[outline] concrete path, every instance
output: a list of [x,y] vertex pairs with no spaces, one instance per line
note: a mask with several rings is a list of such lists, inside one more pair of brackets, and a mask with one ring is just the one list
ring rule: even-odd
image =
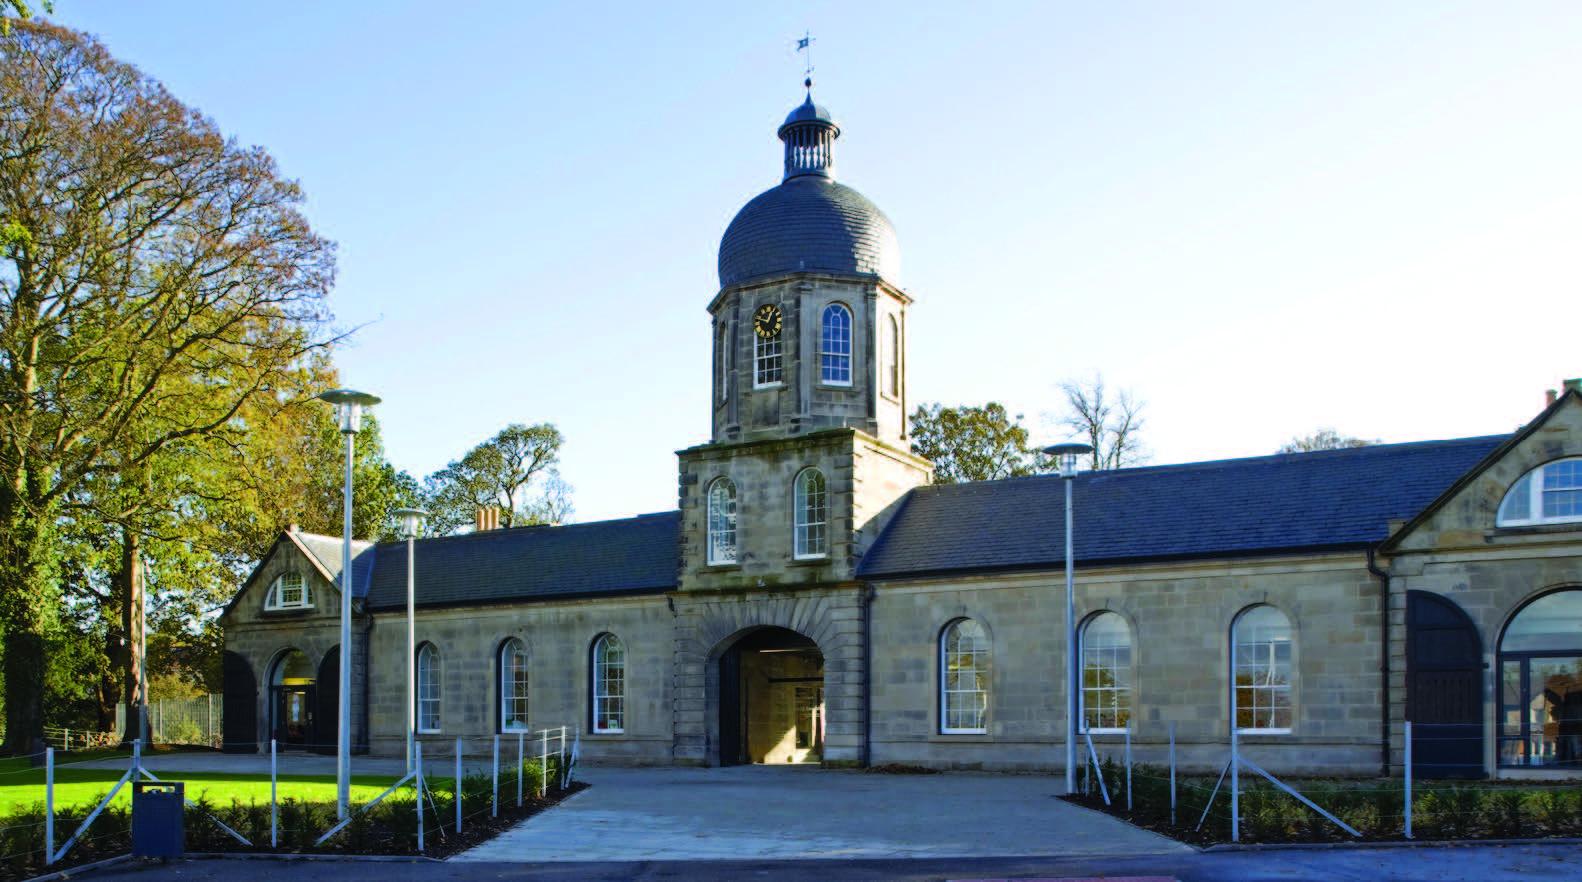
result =
[[485,844],[450,859],[454,861],[602,861],[976,857],[1048,855],[1080,856],[1185,853],[1191,848],[1061,800],[1063,781],[1049,776],[950,774],[905,776],[841,772],[790,766],[744,766],[721,769],[659,769],[582,768],[577,776],[594,786]]

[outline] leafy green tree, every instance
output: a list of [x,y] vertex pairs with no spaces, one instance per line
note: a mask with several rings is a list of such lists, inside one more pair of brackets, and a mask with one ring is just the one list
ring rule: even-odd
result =
[[1013,420],[1002,405],[992,402],[980,407],[945,407],[937,403],[921,405],[910,417],[912,447],[914,452],[934,463],[934,482],[941,484],[989,480],[1048,472],[1052,466],[1042,454],[1028,446],[1029,434],[1020,424],[1019,417]]
[[513,424],[426,479],[427,505],[430,511],[429,531],[437,535],[457,533],[473,522],[478,508],[498,507],[501,527],[562,523],[571,515],[570,488],[558,477],[558,455],[564,439],[555,426]]
[[1089,445],[1093,450],[1089,457],[1091,468],[1095,470],[1114,469],[1147,463],[1152,456],[1142,442],[1141,434],[1144,427],[1143,402],[1129,390],[1115,390],[1107,386],[1101,374],[1096,374],[1091,378],[1064,379],[1058,385],[1065,400],[1065,410],[1053,420],[1058,429],[1064,431],[1071,440]]
[[0,196],[7,236],[0,259],[0,563],[0,627],[5,643],[6,736],[0,752],[25,752],[41,737],[51,638],[60,631],[62,604],[58,525],[69,495],[113,474],[130,493],[165,450],[224,432],[254,400],[268,399],[313,353],[328,346],[324,299],[334,271],[333,246],[313,232],[298,210],[302,191],[280,176],[268,154],[227,141],[211,121],[175,100],[159,84],[111,57],[93,38],[45,23],[19,21],[0,47]]
[[1280,454],[1297,453],[1371,446],[1380,443],[1377,439],[1370,440],[1340,435],[1335,429],[1326,427],[1306,436],[1293,438],[1276,451]]

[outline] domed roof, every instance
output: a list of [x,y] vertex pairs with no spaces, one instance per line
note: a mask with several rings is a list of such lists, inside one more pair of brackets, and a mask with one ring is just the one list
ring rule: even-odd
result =
[[784,143],[784,182],[752,199],[738,212],[723,235],[718,255],[720,287],[791,272],[807,271],[880,276],[893,282],[898,278],[899,250],[894,228],[882,212],[858,192],[834,181],[834,143],[841,133],[828,111],[812,101],[810,90],[807,99],[790,113],[776,134]]
[[790,272],[803,271],[877,275],[894,282],[899,276],[899,244],[892,224],[879,208],[856,190],[820,176],[797,176],[755,197],[739,211],[724,233],[718,253],[718,274],[722,288],[742,282]]

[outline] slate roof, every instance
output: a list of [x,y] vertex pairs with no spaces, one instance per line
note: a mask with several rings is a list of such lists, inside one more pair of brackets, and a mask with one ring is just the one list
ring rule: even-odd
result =
[[[1074,560],[1080,566],[1366,548],[1387,538],[1389,520],[1411,518],[1510,436],[1500,436],[1388,445],[1167,466],[1080,473],[1073,481]],[[1058,475],[915,489],[861,562],[859,576],[876,579],[937,574],[1063,567],[1064,556],[1064,488]]]
[[718,254],[718,271],[721,288],[742,282],[798,271],[877,275],[894,283],[899,273],[899,244],[892,224],[879,208],[851,187],[817,176],[800,176],[773,187],[748,202],[733,219],[722,238]]
[[[654,593],[672,590],[676,586],[679,513],[669,512],[618,520],[559,526],[524,527],[417,540],[414,548],[416,603],[423,607],[514,602],[525,600]],[[381,543],[365,555],[373,563],[368,608],[378,610],[405,607],[407,586],[407,542]]]
[[[322,569],[338,588],[341,583],[341,564],[343,556],[343,542],[341,538],[299,532],[289,534],[310,555],[317,560]],[[373,563],[373,556],[366,553],[375,546],[370,542],[353,540],[352,588],[354,597],[366,597],[369,589],[369,578]]]

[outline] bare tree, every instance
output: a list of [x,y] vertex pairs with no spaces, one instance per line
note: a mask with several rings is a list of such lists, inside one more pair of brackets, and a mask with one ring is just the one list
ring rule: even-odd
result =
[[1065,399],[1065,411],[1055,419],[1056,426],[1067,433],[1070,439],[1092,445],[1091,463],[1094,470],[1112,469],[1144,464],[1152,457],[1140,437],[1145,424],[1142,415],[1144,403],[1129,390],[1114,390],[1107,387],[1101,374],[1096,374],[1091,378],[1064,379],[1058,385]]
[[1284,454],[1361,447],[1374,445],[1380,443],[1377,439],[1363,439],[1340,435],[1334,428],[1322,428],[1307,436],[1293,438],[1278,449],[1277,453]]

